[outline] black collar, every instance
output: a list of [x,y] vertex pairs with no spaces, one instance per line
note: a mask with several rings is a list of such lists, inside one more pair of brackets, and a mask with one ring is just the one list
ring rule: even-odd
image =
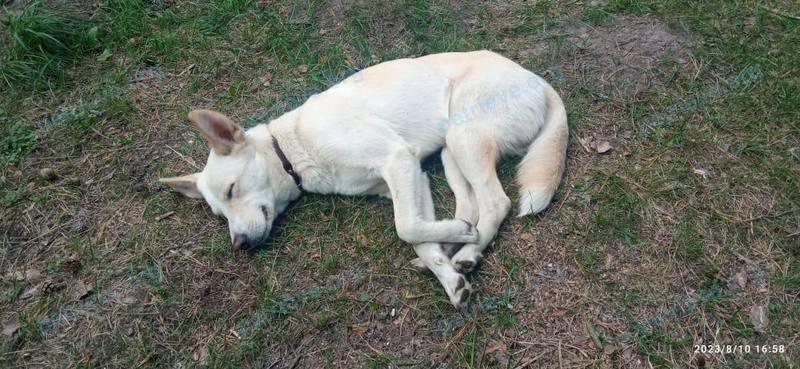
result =
[[272,139],[273,147],[275,152],[282,163],[283,169],[291,176],[295,183],[298,188],[303,192],[303,189],[300,176],[295,172],[291,164],[281,149],[277,140],[273,135]]

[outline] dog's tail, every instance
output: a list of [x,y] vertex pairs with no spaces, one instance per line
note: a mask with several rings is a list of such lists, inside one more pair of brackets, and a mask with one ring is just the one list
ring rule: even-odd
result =
[[568,140],[567,114],[563,103],[557,92],[551,86],[546,86],[547,112],[544,124],[539,134],[530,145],[527,152],[519,165],[517,176],[517,181],[520,187],[519,217],[539,212],[545,209],[550,202],[561,180],[564,170]]

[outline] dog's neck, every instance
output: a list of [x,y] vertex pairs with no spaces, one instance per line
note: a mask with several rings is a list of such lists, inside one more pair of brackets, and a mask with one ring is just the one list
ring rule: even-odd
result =
[[[318,192],[319,184],[324,181],[323,176],[319,167],[302,144],[298,137],[297,129],[297,110],[284,114],[284,115],[270,122],[266,127],[271,137],[271,140],[277,140],[283,153],[297,175],[299,175],[304,190],[311,192]],[[290,174],[285,171],[281,161],[275,152],[275,160],[273,165],[277,165],[280,169],[283,175],[283,179],[297,189],[296,183]],[[269,149],[274,151],[272,147],[272,142],[269,142]]]

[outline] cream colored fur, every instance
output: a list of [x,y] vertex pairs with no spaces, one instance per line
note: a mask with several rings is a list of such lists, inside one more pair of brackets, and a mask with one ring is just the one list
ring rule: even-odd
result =
[[[512,206],[496,175],[496,161],[506,154],[524,154],[517,176],[520,192],[519,216],[539,212],[549,204],[563,173],[568,133],[565,108],[557,93],[543,80],[510,60],[489,51],[436,54],[413,59],[393,60],[362,70],[329,89],[308,99],[303,105],[266,124],[259,125],[242,134],[238,126],[223,115],[210,111],[195,111],[189,115],[213,146],[206,166],[201,173],[162,180],[188,196],[204,198],[214,212],[226,216],[235,247],[262,242],[269,234],[276,215],[301,194],[272,148],[272,139],[276,139],[301,179],[303,188],[309,192],[354,195],[382,195],[392,199],[398,237],[412,244],[419,257],[414,262],[431,270],[443,285],[453,304],[458,305],[467,300],[471,289],[463,274],[473,270]],[[446,176],[456,198],[456,219],[435,220],[427,175],[420,168],[420,160],[440,150]],[[450,258],[439,244],[444,242],[466,244]]]

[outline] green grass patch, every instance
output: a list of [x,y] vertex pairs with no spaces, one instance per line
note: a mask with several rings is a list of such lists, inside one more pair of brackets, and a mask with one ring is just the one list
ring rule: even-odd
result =
[[97,48],[99,30],[87,17],[74,8],[62,4],[55,8],[43,5],[37,1],[27,4],[22,10],[6,12],[2,20],[5,30],[0,38],[2,66],[0,68],[0,76],[7,88],[17,88],[26,85],[35,90],[50,87],[51,83],[63,81],[66,77],[64,70],[81,57]]
[[639,194],[632,190],[630,186],[620,177],[615,175],[601,174],[595,178],[595,189],[592,195],[592,201],[595,205],[594,213],[589,226],[590,230],[588,237],[591,242],[612,241],[622,241],[629,245],[633,245],[640,241],[639,221],[642,202]]
[[27,155],[32,150],[36,147],[37,139],[37,133],[35,128],[26,123],[21,121],[17,121],[9,126],[5,126],[6,129],[0,142],[0,165],[4,166],[10,163],[15,163]]
[[692,262],[697,262],[703,255],[704,247],[703,243],[704,239],[698,231],[693,221],[684,217],[679,222],[677,226],[677,234],[673,242],[673,244],[677,251],[678,256],[687,261]]

